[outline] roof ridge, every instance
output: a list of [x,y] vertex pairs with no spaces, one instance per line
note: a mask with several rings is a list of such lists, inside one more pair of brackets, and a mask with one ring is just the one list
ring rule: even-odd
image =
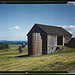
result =
[[62,35],[71,35],[72,37],[72,34],[63,28],[61,27],[56,26],[52,26],[48,25],[40,24],[35,23],[35,24],[30,31],[36,26],[37,28],[37,26],[42,29],[42,30],[48,34],[49,34]]
[[35,23],[35,25],[36,25],[40,26],[39,25],[43,26],[54,27],[58,28],[62,28],[63,27],[54,26],[50,25],[40,24]]

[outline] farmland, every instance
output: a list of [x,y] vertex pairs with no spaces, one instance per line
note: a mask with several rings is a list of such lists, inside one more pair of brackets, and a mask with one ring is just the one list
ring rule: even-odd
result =
[[[23,51],[23,53],[19,53],[18,49],[17,51],[18,47],[19,46],[20,46],[20,44],[18,45],[13,44],[9,45],[10,47],[10,49],[6,50],[8,51],[0,50],[0,71],[68,71],[72,68],[75,67],[75,48],[69,48],[64,46],[63,48],[62,46],[62,50],[59,51],[59,52],[51,54],[36,56],[25,56],[28,55],[28,46],[26,45],[27,46],[22,49]],[[21,57],[18,57],[19,56]]]

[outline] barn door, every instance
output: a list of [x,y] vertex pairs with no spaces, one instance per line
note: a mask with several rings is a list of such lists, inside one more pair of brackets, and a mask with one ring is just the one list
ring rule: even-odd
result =
[[57,45],[63,45],[63,36],[57,36]]

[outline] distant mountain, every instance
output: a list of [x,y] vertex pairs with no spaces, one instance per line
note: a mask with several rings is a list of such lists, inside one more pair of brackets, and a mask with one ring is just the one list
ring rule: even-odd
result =
[[0,40],[0,42],[4,43],[13,44],[22,43],[26,43],[27,44],[29,42],[25,41],[10,41],[4,40]]

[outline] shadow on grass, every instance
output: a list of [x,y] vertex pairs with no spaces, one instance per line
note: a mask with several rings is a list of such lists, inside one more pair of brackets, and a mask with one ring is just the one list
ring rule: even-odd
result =
[[29,57],[29,55],[21,55],[19,56],[15,56],[18,57]]
[[23,57],[29,57],[29,55],[19,55],[21,56],[16,56],[10,57],[8,58],[12,58]]

